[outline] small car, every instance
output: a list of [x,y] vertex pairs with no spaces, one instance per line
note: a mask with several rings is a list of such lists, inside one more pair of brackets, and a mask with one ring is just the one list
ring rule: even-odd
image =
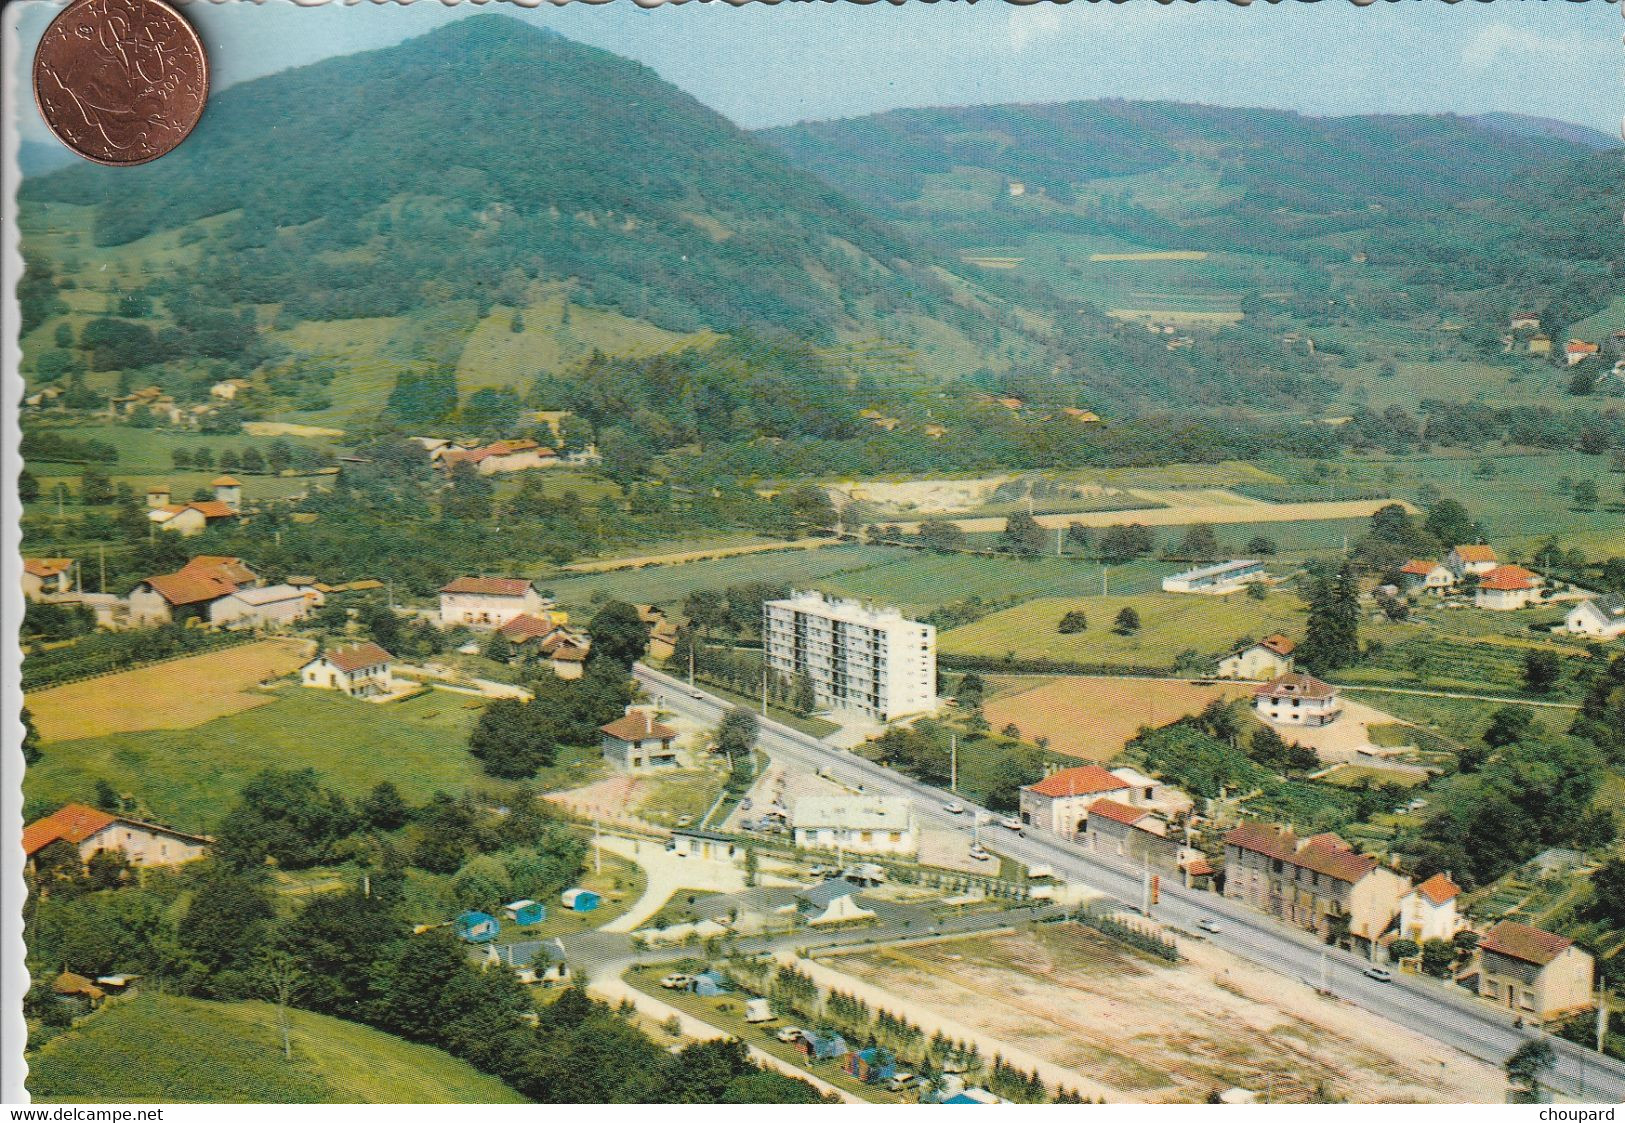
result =
[[1373,966],[1365,969],[1363,974],[1372,980],[1385,983],[1393,981],[1393,973],[1383,967]]
[[943,805],[943,809],[951,814],[958,815],[963,814],[965,810],[964,806],[956,801],[952,801]]
[[808,872],[810,877],[823,877],[832,874],[836,872],[833,868],[821,864],[811,867]]
[[898,1072],[887,1080],[884,1085],[887,1090],[895,1093],[907,1090],[913,1086],[919,1079],[914,1074],[907,1072]]
[[1011,831],[1020,832],[1023,830],[1023,824],[1019,819],[1012,817],[1004,817],[999,821],[1001,826]]
[[793,1044],[805,1036],[805,1031],[799,1027],[787,1026],[774,1031],[774,1036],[780,1043]]
[[690,687],[687,693],[692,697],[697,699],[706,697],[704,691],[698,688],[694,688]]
[[1196,926],[1198,929],[1211,934],[1216,934],[1221,931],[1220,925],[1213,919],[1209,917],[1205,917],[1198,920]]
[[748,797],[741,800],[739,806],[742,811],[750,811],[753,807],[753,801]]
[[666,989],[684,989],[692,982],[692,977],[686,974],[678,973],[665,975],[660,981],[660,986]]
[[993,855],[984,848],[979,845],[973,845],[969,852],[969,856],[973,859],[979,861],[988,861],[992,859]]
[[677,819],[676,824],[679,828],[691,826],[693,822],[693,817],[690,815],[682,815]]

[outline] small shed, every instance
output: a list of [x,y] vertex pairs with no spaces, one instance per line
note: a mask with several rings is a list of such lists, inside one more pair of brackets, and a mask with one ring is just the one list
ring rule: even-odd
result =
[[578,912],[589,912],[601,907],[601,896],[596,892],[582,888],[568,888],[561,893],[561,902],[565,908]]
[[690,983],[690,990],[695,994],[701,996],[716,996],[727,992],[730,988],[728,980],[719,972],[713,969],[709,969],[695,976]]
[[538,924],[546,920],[547,914],[544,904],[528,899],[513,901],[503,906],[504,915],[517,924],[527,926]]
[[804,1034],[797,1042],[797,1047],[810,1061],[838,1060],[846,1055],[850,1050],[843,1037],[839,1033],[832,1032],[816,1032]]
[[495,939],[499,932],[500,926],[496,918],[487,913],[475,910],[470,910],[458,916],[455,922],[455,929],[459,938],[471,943],[487,943]]

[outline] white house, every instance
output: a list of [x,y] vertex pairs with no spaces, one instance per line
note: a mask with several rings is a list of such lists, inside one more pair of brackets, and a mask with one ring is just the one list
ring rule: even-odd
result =
[[1413,888],[1399,901],[1398,930],[1400,936],[1420,944],[1431,939],[1450,940],[1462,926],[1456,907],[1456,900],[1462,890],[1446,875],[1439,872]]
[[162,530],[189,536],[200,534],[211,525],[238,516],[236,510],[221,501],[201,501],[153,508],[148,513],[148,518]]
[[22,587],[25,598],[32,601],[40,600],[47,596],[72,592],[74,584],[75,561],[65,558],[25,558],[23,564]]
[[1564,626],[1566,631],[1572,634],[1608,639],[1625,635],[1625,597],[1618,594],[1608,594],[1597,598],[1584,601],[1574,607],[1566,616]]
[[1532,571],[1516,565],[1496,566],[1482,576],[1475,590],[1474,601],[1476,607],[1498,611],[1511,611],[1525,608],[1540,601],[1543,579]]
[[1220,594],[1232,592],[1264,576],[1264,565],[1262,561],[1242,559],[1223,562],[1198,568],[1164,578],[1161,583],[1162,591],[1172,593],[1201,593]]
[[234,401],[238,395],[251,388],[252,383],[242,378],[230,378],[211,384],[210,391],[211,397],[224,401]]
[[121,851],[131,864],[137,866],[178,865],[204,857],[210,839],[113,814],[81,804],[67,804],[54,813],[27,826],[23,832],[23,849],[28,860],[32,861],[43,848],[60,840],[74,846],[83,862],[99,851]]
[[261,587],[244,587],[212,603],[209,608],[209,623],[228,628],[278,627],[295,623],[304,618],[313,605],[305,590],[286,584]]
[[301,681],[305,687],[336,690],[353,697],[367,698],[392,693],[394,686],[392,672],[393,656],[377,644],[366,642],[326,652],[306,664],[301,671]]
[[481,629],[497,629],[521,615],[541,616],[550,605],[529,579],[490,577],[460,577],[440,589],[440,621],[443,628],[463,626]]
[[1218,665],[1218,677],[1222,678],[1267,681],[1294,670],[1295,642],[1286,636],[1276,633],[1240,648],[1221,659]]
[[1259,687],[1254,692],[1254,709],[1261,719],[1274,724],[1319,727],[1335,721],[1341,714],[1339,697],[1334,687],[1310,675],[1293,672]]
[[794,802],[791,818],[795,843],[797,847],[860,853],[913,855],[918,852],[919,834],[909,799],[879,796],[840,795],[836,796],[804,796]]
[[600,727],[603,758],[614,767],[626,772],[643,772],[676,767],[679,763],[679,755],[674,743],[678,730],[657,721],[650,707],[629,707],[624,716]]
[[1476,544],[1464,544],[1455,546],[1446,557],[1445,563],[1459,581],[1469,575],[1483,575],[1496,568],[1499,563],[1495,550],[1488,545]]
[[1404,591],[1411,595],[1424,594],[1442,596],[1449,592],[1457,583],[1457,576],[1448,565],[1435,561],[1413,559],[1400,569],[1404,584]]

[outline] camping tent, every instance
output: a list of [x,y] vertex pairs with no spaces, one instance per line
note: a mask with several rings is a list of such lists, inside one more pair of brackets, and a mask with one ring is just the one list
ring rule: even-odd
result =
[[727,992],[730,988],[726,977],[712,968],[693,977],[689,987],[694,994],[702,996],[715,996]]
[[471,910],[459,915],[455,923],[455,928],[458,936],[465,941],[475,943],[485,943],[495,939],[501,929],[495,917],[481,911]]
[[517,924],[528,926],[544,922],[547,915],[545,906],[535,901],[528,899],[513,901],[503,907],[503,913]]
[[599,893],[581,888],[571,888],[563,891],[561,895],[561,902],[565,908],[578,912],[586,912],[596,910],[602,902]]

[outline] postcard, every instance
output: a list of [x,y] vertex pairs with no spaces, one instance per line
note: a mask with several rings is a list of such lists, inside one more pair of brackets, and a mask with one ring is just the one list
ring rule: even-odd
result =
[[1359,1105],[1619,1102],[1625,1095],[1625,320],[1617,15],[1607,5],[475,6],[25,0],[6,9],[6,640],[7,1099],[65,1105],[446,1104],[826,1104]]

